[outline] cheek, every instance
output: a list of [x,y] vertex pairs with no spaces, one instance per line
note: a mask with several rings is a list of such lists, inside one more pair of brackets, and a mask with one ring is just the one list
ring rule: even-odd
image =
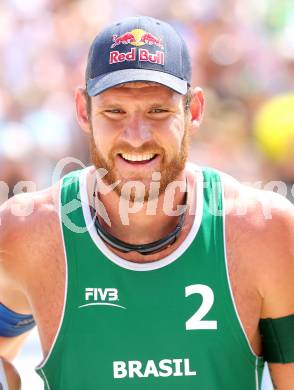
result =
[[178,153],[179,149],[180,150],[184,134],[185,128],[185,124],[180,120],[176,120],[178,121],[174,121],[167,126],[166,126],[164,130],[159,132],[160,136],[160,144],[164,146],[164,149],[168,152],[166,153],[173,154]]
[[92,136],[97,149],[102,155],[107,156],[107,155],[113,144],[115,135],[113,131],[110,129],[103,127],[101,124],[93,123],[92,132]]

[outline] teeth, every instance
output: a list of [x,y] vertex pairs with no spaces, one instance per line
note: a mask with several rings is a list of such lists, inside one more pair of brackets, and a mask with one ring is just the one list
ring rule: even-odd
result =
[[122,156],[125,160],[132,161],[147,161],[151,159],[156,155],[154,154],[138,155],[122,154]]

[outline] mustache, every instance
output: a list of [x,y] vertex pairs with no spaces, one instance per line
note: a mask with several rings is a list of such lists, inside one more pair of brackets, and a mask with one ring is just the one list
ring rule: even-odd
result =
[[127,143],[125,142],[124,142],[114,146],[110,151],[110,155],[113,156],[117,154],[123,154],[121,153],[128,154],[133,154],[131,153],[140,154],[150,153],[155,154],[159,154],[163,155],[164,153],[164,149],[153,142],[149,142],[144,144],[139,147],[135,148]]

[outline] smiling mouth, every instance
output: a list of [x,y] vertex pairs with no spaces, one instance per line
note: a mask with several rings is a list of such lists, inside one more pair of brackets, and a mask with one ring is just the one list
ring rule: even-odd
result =
[[150,154],[127,154],[121,153],[123,154],[119,154],[119,157],[128,163],[133,164],[145,164],[150,162],[154,160],[158,155],[159,154],[148,153]]

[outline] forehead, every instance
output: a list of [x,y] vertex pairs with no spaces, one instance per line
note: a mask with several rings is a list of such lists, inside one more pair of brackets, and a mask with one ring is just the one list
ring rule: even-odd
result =
[[145,82],[129,82],[109,89],[94,97],[94,99],[97,103],[104,102],[114,99],[120,99],[121,102],[130,100],[137,99],[144,101],[155,99],[160,101],[162,100],[167,102],[176,103],[181,101],[182,97],[180,94],[167,87],[164,86],[157,83]]

